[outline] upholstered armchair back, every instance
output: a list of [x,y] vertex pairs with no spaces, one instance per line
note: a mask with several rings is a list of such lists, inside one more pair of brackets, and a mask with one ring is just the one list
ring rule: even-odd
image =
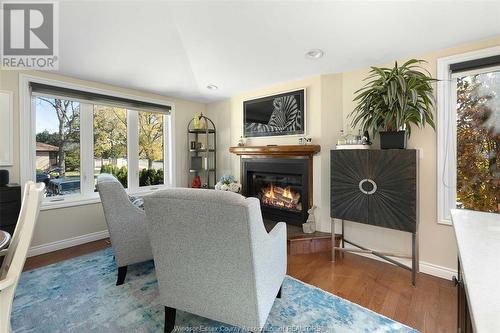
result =
[[152,259],[152,252],[147,232],[144,211],[133,205],[121,183],[112,174],[100,174],[97,179],[97,188],[100,196],[109,233],[116,260],[119,267],[145,261]]
[[[155,193],[145,198],[145,208],[162,303],[166,306],[182,310],[237,326],[254,328],[264,325],[286,271],[286,226],[280,233],[280,237],[272,237],[267,233],[263,224],[259,201],[255,198],[248,198],[230,192],[195,189],[169,189]],[[271,242],[272,238],[279,238],[276,243]]]

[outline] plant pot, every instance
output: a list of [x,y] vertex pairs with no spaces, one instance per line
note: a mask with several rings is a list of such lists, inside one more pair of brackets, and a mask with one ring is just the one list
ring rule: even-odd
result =
[[380,132],[380,137],[381,141],[380,143],[381,149],[406,149],[407,145],[407,135],[405,130],[401,131],[384,131]]

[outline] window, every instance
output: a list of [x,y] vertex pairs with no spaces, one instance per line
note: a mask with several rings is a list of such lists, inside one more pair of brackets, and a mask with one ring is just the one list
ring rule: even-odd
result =
[[500,119],[500,69],[486,68],[477,73],[463,74],[457,74],[456,81],[457,105],[456,104],[457,119],[456,123],[457,129],[457,184],[456,188],[457,196],[457,207],[462,208],[490,212],[500,212],[500,130],[498,126]]
[[97,176],[102,173],[112,173],[130,193],[153,190],[163,186],[172,186],[172,126],[171,104],[160,101],[121,95],[115,95],[111,92],[70,85],[65,83],[33,77],[28,75],[20,75],[21,109],[21,181],[34,180],[47,184],[43,207],[60,207],[98,201],[96,182]]
[[46,185],[46,196],[52,197],[58,196],[79,195],[81,191],[80,134],[80,103],[75,101],[61,99],[48,97],[34,97],[35,110],[36,114],[36,147],[35,156],[36,182],[44,182]]
[[438,200],[439,223],[449,223],[449,209],[461,208],[487,212],[500,212],[500,53],[500,49],[495,48],[463,55],[440,59],[438,66],[441,81],[438,90]]
[[164,184],[164,136],[164,122],[163,115],[159,113],[147,112],[139,112],[139,117],[138,121],[139,127],[139,187]]
[[102,173],[114,174],[126,189],[128,186],[127,131],[127,110],[123,108],[112,107],[100,105],[93,106],[93,131],[94,139],[93,143],[94,161],[94,184],[97,184],[97,176]]

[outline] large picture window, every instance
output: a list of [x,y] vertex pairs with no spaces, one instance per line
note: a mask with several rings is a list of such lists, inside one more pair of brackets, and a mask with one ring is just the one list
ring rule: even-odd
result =
[[441,59],[438,62],[438,76],[440,80],[438,88],[438,207],[439,223],[450,224],[449,210],[455,208],[500,213],[500,48],[494,48]]
[[47,85],[45,81],[41,83],[27,76],[20,81],[26,88],[22,117],[22,132],[28,131],[28,139],[23,146],[29,149],[22,151],[22,181],[35,180],[46,184],[44,207],[56,207],[98,201],[96,182],[98,175],[102,173],[109,173],[114,175],[130,193],[154,190],[164,186],[172,186],[171,158],[172,154],[171,104],[154,100],[133,99],[129,96],[105,95],[100,91],[69,89],[66,84]]

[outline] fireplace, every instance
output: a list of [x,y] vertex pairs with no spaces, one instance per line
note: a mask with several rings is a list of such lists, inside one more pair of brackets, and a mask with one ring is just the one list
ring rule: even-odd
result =
[[271,221],[284,221],[291,224],[300,225],[305,222],[308,216],[307,211],[310,205],[310,190],[309,176],[310,176],[308,159],[298,158],[246,158],[242,160],[242,172],[243,194],[248,197],[255,197],[260,200],[262,213],[264,218]]
[[320,145],[272,145],[270,146],[254,146],[230,147],[229,151],[240,156],[241,166],[241,179],[243,195],[258,198],[261,204],[261,208],[264,219],[277,222],[281,221],[299,226],[306,221],[308,216],[307,211],[313,204],[313,155],[321,151]]

